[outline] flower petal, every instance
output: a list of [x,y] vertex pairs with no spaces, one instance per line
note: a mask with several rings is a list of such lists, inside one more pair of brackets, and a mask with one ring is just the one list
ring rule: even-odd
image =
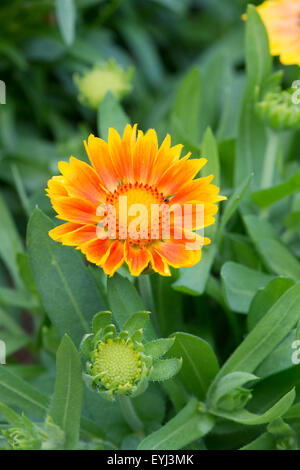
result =
[[213,178],[213,174],[209,176],[191,181],[184,186],[173,196],[171,200],[172,204],[178,203],[181,204],[192,202],[205,203],[214,203],[226,199],[222,196],[219,196],[219,187],[209,184]]
[[77,197],[81,197],[88,200],[93,203],[98,204],[105,201],[106,197],[106,193],[101,185],[101,181],[95,170],[87,164],[71,156],[69,163],[63,161],[58,164],[59,168],[64,178],[66,186],[70,195]]
[[84,225],[77,229],[64,235],[63,235],[61,240],[64,245],[71,246],[79,246],[89,241],[97,239],[97,226],[95,225]]
[[135,144],[136,140],[136,132],[137,124],[132,127],[128,124],[125,128],[122,141],[120,136],[116,130],[112,128],[109,129],[108,141],[108,145],[111,158],[117,174],[118,174],[120,180],[121,180],[125,183],[134,183],[133,169],[132,158],[133,148]]
[[104,261],[101,265],[105,273],[111,277],[116,271],[120,268],[124,261],[124,243],[121,242],[117,240],[112,243],[108,255]]
[[196,159],[189,159],[190,155],[191,154],[187,154],[186,156],[177,162],[172,165],[157,182],[157,185],[159,192],[163,192],[164,196],[169,196],[180,190],[182,187],[192,180],[206,163],[208,161],[204,158]]
[[78,229],[78,228],[82,227],[81,225],[72,223],[71,222],[67,222],[67,223],[62,224],[49,231],[49,236],[55,241],[61,242],[62,241],[62,237],[70,232],[74,232],[73,231]]
[[109,250],[113,242],[113,241],[108,238],[105,240],[93,240],[84,244],[80,248],[81,252],[85,255],[88,261],[97,265],[101,265],[109,254]]
[[103,184],[109,191],[113,192],[117,187],[120,180],[115,170],[110,154],[108,144],[102,139],[98,138],[91,134],[88,139],[88,144],[85,140],[84,142],[88,156],[93,166],[99,175]]
[[149,251],[149,252],[151,259],[151,265],[153,270],[159,274],[165,276],[171,276],[170,270],[167,261],[156,251],[151,247]]
[[201,249],[192,250],[187,248],[189,243],[185,240],[169,240],[159,242],[153,245],[153,250],[159,254],[170,265],[175,268],[186,267],[190,267],[196,264],[200,261],[201,257]]
[[98,223],[100,219],[96,214],[97,210],[97,206],[83,199],[78,198],[68,196],[70,197],[56,197],[51,199],[52,204],[54,209],[57,213],[57,218],[71,222],[81,224],[92,223]]
[[158,148],[157,137],[156,133],[153,129],[149,129],[147,133],[144,135],[140,133],[133,151],[133,163],[134,179],[145,184],[149,183],[151,174],[155,160],[157,156]]
[[151,260],[150,254],[146,248],[134,247],[128,244],[127,240],[125,243],[125,260],[128,265],[130,272],[133,276],[138,276],[146,269],[148,265]]
[[55,176],[51,178],[48,182],[48,186],[46,190],[47,194],[48,195],[50,199],[55,196],[67,196],[68,194],[67,190],[65,187],[64,180],[63,176],[59,175],[61,176]]

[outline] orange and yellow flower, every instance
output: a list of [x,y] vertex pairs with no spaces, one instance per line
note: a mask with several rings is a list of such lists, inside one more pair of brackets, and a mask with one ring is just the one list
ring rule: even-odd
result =
[[287,65],[300,65],[300,0],[268,0],[257,7],[257,9],[267,30],[269,38],[271,54],[275,56],[278,55],[282,64]]
[[[48,232],[51,238],[65,245],[76,247],[86,256],[87,260],[102,267],[105,273],[111,276],[126,262],[132,275],[137,276],[147,268],[151,268],[156,272],[165,276],[171,275],[169,267],[190,267],[200,261],[202,246],[211,242],[208,238],[197,236],[192,248],[186,249],[191,240],[192,231],[214,224],[214,217],[218,209],[216,203],[226,198],[219,196],[219,188],[211,183],[214,175],[194,179],[206,162],[206,158],[190,159],[190,153],[180,159],[182,145],[171,146],[171,139],[168,134],[159,148],[156,133],[152,128],[146,134],[127,124],[122,139],[115,129],[109,129],[108,143],[92,135],[84,142],[91,165],[72,157],[69,162],[59,162],[60,176],[54,176],[48,183],[47,193],[56,212],[58,218],[67,222]],[[175,235],[180,216],[173,214],[169,220],[169,238],[163,238],[164,219],[161,214],[153,231],[149,229],[146,233],[141,233],[135,238],[128,229],[134,218],[130,209],[137,203],[148,209],[155,204],[165,208],[175,204],[181,208],[184,206],[192,216],[190,226],[182,231],[182,238]],[[116,230],[112,237],[108,230],[105,236],[99,237],[97,228],[107,220],[109,211],[99,214],[99,208],[112,207],[116,209]],[[128,225],[124,226],[120,214],[121,196],[126,196]],[[197,204],[202,205],[204,214],[201,226],[196,226],[200,222],[194,217]]]

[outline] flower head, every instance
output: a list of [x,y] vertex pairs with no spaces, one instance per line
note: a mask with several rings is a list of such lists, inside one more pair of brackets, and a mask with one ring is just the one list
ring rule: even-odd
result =
[[119,67],[113,59],[110,59],[107,63],[95,65],[91,70],[87,70],[82,76],[76,75],[74,77],[74,81],[78,88],[79,92],[79,99],[85,103],[96,109],[108,91],[109,91],[118,99],[122,98],[132,90],[131,82],[133,74],[133,67],[129,67],[126,71]]
[[62,175],[53,177],[48,183],[47,191],[58,218],[68,222],[48,232],[51,238],[66,245],[77,247],[86,256],[87,260],[102,267],[106,274],[112,276],[121,265],[126,262],[132,275],[137,276],[149,267],[156,272],[165,276],[170,275],[169,265],[176,268],[193,266],[200,261],[202,245],[210,243],[210,239],[194,234],[193,230],[201,229],[214,223],[217,210],[217,202],[226,198],[219,196],[219,188],[211,184],[212,176],[194,179],[206,162],[204,158],[190,159],[190,153],[180,159],[182,145],[172,146],[169,134],[158,149],[156,131],[150,129],[145,135],[140,130],[136,137],[136,126],[127,125],[122,139],[115,129],[109,129],[108,143],[91,135],[85,145],[92,166],[71,157],[69,163],[60,161],[59,166]]
[[289,65],[293,64],[300,65],[300,50],[299,46],[300,42],[300,0],[267,0],[257,7],[257,9],[267,30],[269,38],[271,55],[280,55],[280,61],[285,65]]
[[102,395],[106,399],[112,400],[119,394],[134,396],[141,394],[147,388],[149,380],[162,380],[170,378],[177,373],[181,365],[181,360],[176,358],[164,360],[158,360],[173,345],[174,339],[162,339],[153,341],[146,344],[143,343],[143,330],[148,320],[148,312],[139,312],[131,316],[121,331],[117,332],[115,325],[111,323],[111,312],[101,312],[94,317],[93,324],[93,334],[85,335],[80,348],[82,356],[87,360],[87,371],[84,377],[88,386]]
[[300,109],[299,105],[294,104],[292,100],[292,94],[288,91],[280,91],[268,92],[261,101],[257,103],[256,108],[258,115],[271,127],[276,130],[286,130],[298,128],[300,127]]

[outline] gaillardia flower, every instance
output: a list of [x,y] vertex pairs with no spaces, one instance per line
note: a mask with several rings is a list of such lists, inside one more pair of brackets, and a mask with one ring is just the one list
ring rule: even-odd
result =
[[117,99],[121,99],[131,91],[132,87],[131,83],[134,71],[133,67],[130,67],[126,70],[124,70],[112,59],[105,63],[96,65],[92,69],[88,70],[81,76],[77,74],[74,77],[74,81],[79,91],[79,100],[96,109],[108,91],[110,91]]
[[164,276],[170,275],[169,265],[175,268],[193,266],[201,260],[201,246],[210,243],[209,239],[192,232],[213,224],[218,202],[226,198],[219,196],[219,188],[211,183],[213,175],[194,179],[206,162],[206,158],[190,159],[190,153],[180,159],[182,145],[171,146],[171,140],[168,134],[159,148],[156,133],[152,128],[145,135],[140,130],[136,136],[136,126],[126,125],[122,139],[115,129],[109,129],[108,143],[101,139],[90,135],[85,145],[92,166],[71,157],[69,163],[60,161],[59,166],[62,175],[53,177],[48,183],[47,192],[58,218],[67,222],[48,232],[51,238],[65,245],[77,247],[86,257],[88,261],[102,267],[105,273],[111,276],[126,262],[132,275],[139,276],[147,267]]
[[105,399],[114,400],[118,394],[134,397],[144,392],[148,385],[149,381],[160,381],[169,379],[177,373],[181,366],[181,358],[159,359],[173,346],[174,338],[154,340],[144,344],[143,339],[143,331],[148,321],[149,312],[138,312],[132,315],[126,323],[121,331],[117,332],[116,326],[111,323],[111,312],[100,312],[93,318],[93,333],[85,335],[81,343],[80,350],[83,357],[87,362],[87,370],[84,376],[85,381],[89,388],[97,392]]
[[257,9],[268,32],[271,54],[275,56],[280,55],[280,61],[285,65],[300,65],[300,0],[267,0],[257,7]]

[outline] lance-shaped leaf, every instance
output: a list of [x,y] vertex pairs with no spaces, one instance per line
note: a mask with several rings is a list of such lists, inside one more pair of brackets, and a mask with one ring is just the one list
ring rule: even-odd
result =
[[138,448],[140,450],[176,450],[181,449],[190,443],[204,436],[213,428],[215,420],[212,416],[199,411],[199,403],[194,397],[178,414],[160,429],[146,437],[140,444]]
[[211,387],[214,388],[220,379],[231,372],[240,371],[252,373],[258,366],[274,349],[290,331],[300,319],[300,282],[299,282],[286,291],[272,307],[229,358],[220,371]]
[[168,353],[168,356],[182,357],[183,361],[183,365],[178,377],[182,380],[187,390],[195,395],[200,399],[205,399],[206,393],[212,381],[218,372],[219,368],[216,357],[212,349],[208,343],[199,337],[185,333],[179,332],[174,334],[175,340],[174,344]]
[[31,413],[35,416],[41,418],[45,417],[49,401],[47,397],[38,390],[15,374],[6,369],[6,366],[0,366],[0,400],[4,402],[7,405],[15,406],[25,412]]
[[69,337],[65,334],[57,351],[57,376],[54,394],[50,405],[49,414],[53,420],[65,433],[65,438],[64,449],[75,449],[77,445],[79,435],[80,421],[83,397],[83,391],[82,372],[80,358],[72,342]]
[[95,313],[104,310],[104,305],[93,279],[78,252],[72,248],[63,246],[51,240],[48,234],[53,225],[49,218],[36,208],[29,222],[27,239],[30,261],[35,281],[46,311],[61,338],[66,332],[78,346],[83,335],[90,332],[90,324]]

